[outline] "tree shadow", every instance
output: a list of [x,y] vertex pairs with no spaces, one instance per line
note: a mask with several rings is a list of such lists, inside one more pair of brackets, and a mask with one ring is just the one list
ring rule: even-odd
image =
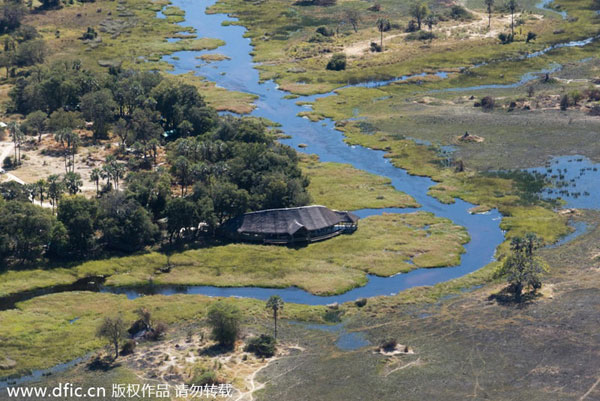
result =
[[199,355],[206,356],[214,357],[217,356],[231,352],[234,348],[232,345],[230,346],[218,344],[214,344],[212,345],[202,349],[199,351]]
[[488,297],[488,300],[497,302],[497,304],[504,306],[515,306],[519,308],[523,308],[534,302],[538,298],[542,295],[535,290],[523,292],[520,298],[517,298],[512,285],[509,285],[501,290],[500,292],[493,294]]
[[106,372],[121,366],[121,362],[116,362],[114,358],[107,356],[103,357],[99,356],[94,357],[87,366],[88,370],[93,371],[97,371]]

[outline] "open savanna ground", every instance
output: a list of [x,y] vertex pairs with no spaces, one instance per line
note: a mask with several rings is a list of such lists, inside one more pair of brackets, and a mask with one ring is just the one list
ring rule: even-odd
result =
[[[255,60],[262,62],[259,67],[262,79],[275,79],[283,88],[297,94],[324,93],[347,83],[400,76],[430,71],[455,71],[484,62],[514,58],[525,53],[532,53],[555,43],[586,38],[597,33],[597,17],[591,1],[586,0],[555,3],[569,13],[570,18],[564,20],[544,11],[545,16],[534,14],[543,12],[528,3],[522,5],[526,11],[517,13],[516,41],[507,45],[500,45],[495,32],[510,33],[510,23],[506,11],[497,6],[491,30],[486,27],[484,9],[480,8],[468,17],[441,21],[432,28],[437,37],[431,41],[408,40],[404,30],[411,17],[409,13],[410,2],[382,2],[380,11],[369,11],[371,3],[359,1],[346,1],[327,7],[276,0],[250,2],[234,0],[225,0],[210,8],[211,12],[225,12],[239,18],[239,23],[248,28],[248,36],[253,40]],[[380,36],[375,24],[378,18],[388,18],[392,29],[384,33],[384,51],[372,53],[367,50],[371,41],[378,42]],[[333,52],[344,52],[350,57],[344,71],[329,71],[324,68]],[[443,2],[430,2],[429,7],[438,17],[449,13],[450,6]],[[315,38],[318,26],[325,26],[338,33],[334,37]],[[352,10],[358,12],[359,20],[354,31],[347,15]],[[525,43],[527,32],[537,33],[536,41]]]

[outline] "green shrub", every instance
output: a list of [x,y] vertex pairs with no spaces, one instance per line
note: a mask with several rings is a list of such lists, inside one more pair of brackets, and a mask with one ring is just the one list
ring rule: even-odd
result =
[[537,34],[533,32],[529,31],[527,34],[526,41],[526,43],[528,43],[536,39],[537,38]]
[[276,348],[276,341],[273,336],[263,334],[258,337],[253,337],[249,339],[247,344],[244,350],[247,352],[251,352],[260,357],[264,357],[268,358],[274,356]]
[[215,371],[207,368],[200,364],[196,364],[192,369],[191,375],[189,376],[192,378],[188,381],[188,385],[192,386],[203,386],[208,385],[219,384],[220,382]]
[[13,167],[12,157],[8,156],[4,158],[3,163],[3,168],[4,168],[8,169]]
[[433,32],[429,31],[418,31],[416,32],[410,33],[410,34],[406,36],[406,40],[410,41],[411,40],[431,40],[435,38],[436,38],[436,36]]
[[382,47],[377,43],[375,42],[371,42],[370,45],[370,51],[373,52],[380,52],[382,51]]
[[337,53],[332,56],[327,65],[326,68],[328,70],[338,71],[345,70],[346,66],[346,55],[343,53]]
[[136,347],[136,343],[134,340],[130,339],[123,344],[120,355],[128,355],[133,353]]
[[367,299],[365,298],[361,298],[355,301],[355,305],[358,307],[364,307],[367,303]]
[[317,33],[326,37],[329,37],[334,36],[335,33],[334,30],[324,26],[323,26],[316,28],[316,33]]
[[509,44],[513,42],[514,40],[514,36],[511,34],[500,33],[498,36],[498,38],[502,44]]
[[462,6],[460,5],[454,5],[451,9],[449,13],[449,17],[455,20],[468,20],[473,19],[473,15]]
[[489,111],[493,110],[495,105],[495,101],[493,97],[489,96],[485,96],[481,101],[481,106],[483,110]]
[[233,346],[238,336],[239,332],[240,310],[235,305],[220,301],[210,306],[208,313],[208,322],[212,330],[212,336],[214,340],[218,341],[221,346]]

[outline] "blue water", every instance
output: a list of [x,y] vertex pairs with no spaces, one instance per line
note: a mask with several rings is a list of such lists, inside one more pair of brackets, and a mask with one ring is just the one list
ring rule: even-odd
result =
[[558,11],[549,7],[549,5],[555,0],[543,0],[536,4],[536,8],[546,10],[561,15],[562,18],[565,19],[567,18],[567,12],[565,11]]
[[[294,99],[285,99],[286,92],[280,91],[273,81],[261,82],[250,53],[252,49],[249,38],[244,37],[246,30],[243,26],[222,23],[235,21],[224,14],[206,14],[205,9],[214,3],[189,0],[175,0],[172,4],[186,10],[186,20],[182,25],[192,25],[199,37],[213,37],[222,39],[227,43],[214,51],[226,55],[229,59],[214,62],[209,66],[198,66],[196,57],[213,51],[189,51],[179,52],[164,58],[173,65],[173,74],[181,74],[193,71],[224,88],[254,94],[258,97],[255,103],[257,107],[250,115],[266,118],[280,124],[282,129],[290,138],[281,141],[297,149],[299,144],[307,145],[298,151],[319,155],[321,161],[348,163],[359,169],[390,178],[394,187],[413,196],[422,207],[414,209],[378,209],[362,210],[355,212],[361,217],[383,213],[404,213],[422,210],[447,218],[467,229],[471,239],[465,246],[460,265],[444,268],[420,269],[386,278],[369,275],[367,284],[342,294],[330,296],[316,296],[296,287],[278,288],[189,286],[161,286],[138,288],[119,288],[105,287],[103,291],[126,294],[131,299],[147,294],[158,294],[169,295],[177,293],[232,297],[249,297],[265,300],[272,295],[279,295],[287,302],[320,305],[336,302],[352,301],[365,297],[396,294],[400,291],[417,286],[432,285],[468,274],[493,261],[495,249],[505,238],[499,227],[501,215],[495,210],[482,214],[472,214],[468,212],[473,205],[458,199],[452,205],[443,204],[426,194],[428,190],[435,183],[427,177],[410,176],[405,170],[396,168],[384,156],[384,152],[346,144],[341,132],[337,131],[332,120],[328,119],[315,123],[296,115],[307,109],[296,102],[312,102],[320,96],[332,96],[335,92],[322,95],[300,96]],[[364,82],[345,87],[375,87],[427,75],[423,73],[410,76],[402,76],[383,81]],[[521,81],[508,87],[521,85],[543,71],[525,76]],[[585,41],[570,42],[561,46],[583,46]],[[448,77],[446,72],[437,72],[437,76],[443,79]],[[537,57],[552,49],[547,49],[537,52]]]
[[47,369],[35,370],[29,375],[28,375],[13,379],[0,379],[0,390],[10,386],[10,387],[22,385],[25,383],[39,380],[46,376],[62,372],[80,363],[87,359],[89,355],[87,355],[62,364],[59,364]]
[[[336,130],[333,121],[328,119],[315,123],[297,116],[304,108],[295,103],[314,100],[321,95],[303,96],[293,99],[285,99],[286,92],[280,91],[272,81],[261,83],[256,69],[249,54],[252,50],[249,39],[243,37],[246,28],[239,26],[221,23],[232,20],[223,14],[205,15],[205,8],[212,3],[199,2],[190,0],[176,0],[172,3],[186,11],[187,25],[191,24],[196,30],[199,37],[215,37],[223,40],[227,43],[216,51],[231,58],[213,63],[209,67],[196,68],[196,56],[210,51],[192,52],[187,51],[174,54],[178,59],[165,57],[174,67],[173,73],[178,74],[194,71],[225,88],[254,94],[258,96],[253,116],[264,117],[282,125],[281,129],[292,138],[281,141],[296,148],[302,143],[308,145],[300,151],[318,155],[322,161],[348,163],[359,169],[390,178],[394,187],[413,196],[422,207],[413,209],[374,209],[356,211],[360,217],[384,213],[405,213],[419,210],[431,212],[438,216],[447,218],[467,229],[471,239],[465,246],[466,253],[462,256],[460,265],[446,268],[420,269],[386,278],[369,275],[367,284],[340,295],[326,296],[316,296],[298,288],[279,288],[190,286],[139,288],[118,288],[106,287],[102,291],[125,293],[130,299],[146,294],[160,294],[167,295],[179,293],[215,296],[251,297],[264,300],[273,295],[279,295],[287,302],[320,305],[336,302],[354,301],[359,298],[395,294],[402,290],[417,286],[432,285],[468,274],[487,264],[493,260],[496,247],[503,241],[504,237],[499,227],[501,216],[496,210],[483,214],[469,214],[472,204],[459,200],[450,205],[444,204],[427,195],[428,189],[435,184],[430,178],[409,175],[406,171],[393,166],[382,152],[358,146],[348,146],[344,141],[342,133]],[[404,76],[381,82],[368,82],[354,85],[364,87],[372,87],[410,78],[414,76]],[[435,75],[446,77],[445,73],[441,72]]]
[[566,244],[570,242],[581,235],[586,233],[588,228],[588,223],[581,221],[576,221],[569,224],[574,230],[569,234],[563,237],[555,243],[548,246],[547,248],[555,248],[562,245]]
[[291,321],[288,324],[299,325],[310,330],[315,330],[337,334],[337,338],[335,344],[338,349],[349,351],[358,349],[367,346],[371,344],[365,337],[364,333],[360,332],[348,332],[344,324],[340,323],[334,325],[322,324],[309,324],[301,322]]
[[542,196],[548,199],[561,199],[565,202],[565,206],[571,208],[594,209],[600,208],[600,191],[598,191],[598,184],[600,181],[600,164],[594,163],[585,157],[577,155],[575,156],[566,156],[556,157],[552,159],[543,167],[528,169],[528,171],[537,172],[546,176],[550,183],[550,185],[542,191]]

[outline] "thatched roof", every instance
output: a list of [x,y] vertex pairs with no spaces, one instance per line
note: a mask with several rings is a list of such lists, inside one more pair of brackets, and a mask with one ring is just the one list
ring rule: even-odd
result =
[[248,213],[230,220],[223,227],[232,232],[243,233],[270,234],[285,234],[292,235],[302,228],[312,231],[333,226],[339,223],[356,223],[359,218],[354,214],[347,212],[333,211],[324,206],[315,205],[311,206],[265,210]]

